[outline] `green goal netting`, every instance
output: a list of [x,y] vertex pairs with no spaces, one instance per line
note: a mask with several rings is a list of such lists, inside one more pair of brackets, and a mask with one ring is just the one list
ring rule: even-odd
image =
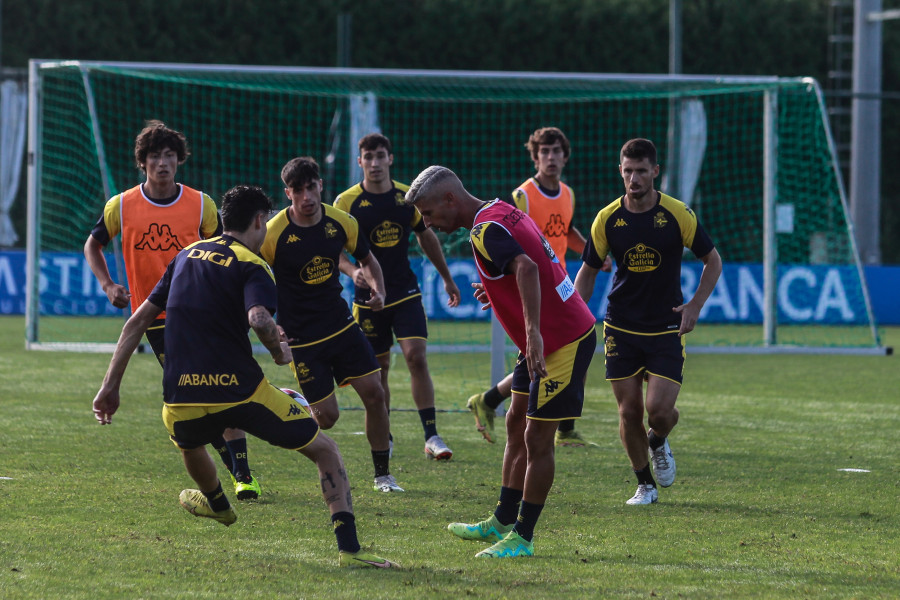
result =
[[[534,171],[524,143],[537,127],[553,125],[567,132],[573,151],[563,177],[577,192],[575,225],[586,232],[598,210],[623,192],[617,169],[619,147],[629,138],[646,136],[657,143],[662,174],[657,187],[690,204],[712,236],[726,265],[722,280],[704,310],[701,324],[688,340],[689,348],[718,351],[880,351],[880,343],[847,217],[846,206],[818,84],[810,79],[364,70],[160,64],[32,61],[30,68],[30,130],[27,348],[108,350],[122,325],[122,313],[109,307],[81,256],[81,249],[107,198],[142,181],[133,159],[133,139],[148,119],[159,119],[186,134],[193,154],[179,170],[178,179],[217,198],[238,182],[260,185],[285,206],[279,168],[294,155],[313,155],[324,168],[325,202],[360,179],[356,158],[356,139],[373,130],[383,131],[394,144],[393,178],[408,183],[427,165],[442,164],[458,172],[471,193],[481,198],[505,197]],[[430,314],[432,370],[455,369],[460,389],[478,391],[491,376],[491,325],[471,303],[456,312],[446,312],[440,279],[417,257]],[[473,277],[466,231],[441,238],[465,297]],[[699,273],[697,260],[686,255],[683,283],[688,298]],[[508,346],[494,342],[494,375],[509,367]],[[591,307],[603,317],[603,283],[598,281]],[[573,277],[579,260],[570,256]]]

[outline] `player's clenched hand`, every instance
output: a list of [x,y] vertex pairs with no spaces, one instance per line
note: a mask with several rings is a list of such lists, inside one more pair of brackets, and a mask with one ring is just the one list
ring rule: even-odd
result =
[[673,308],[673,312],[681,314],[681,322],[679,330],[679,336],[682,336],[692,331],[695,327],[699,317],[699,309],[690,303],[687,303]]
[[454,281],[450,280],[449,282],[445,282],[444,287],[445,290],[448,295],[448,299],[447,304],[450,307],[454,307],[458,306],[461,298],[460,292]]
[[113,415],[119,407],[120,403],[120,399],[118,390],[109,390],[102,387],[93,400],[93,412],[95,417],[101,425],[110,424]]
[[611,272],[612,268],[613,261],[611,256],[607,255],[604,260],[600,268],[600,270],[607,273]]
[[374,311],[381,311],[384,307],[384,294],[371,289],[369,301],[368,299],[365,304]]
[[365,278],[365,274],[362,268],[358,268],[354,273],[353,281],[355,286],[362,289],[369,289],[369,286]]
[[541,334],[537,333],[532,335],[528,335],[526,341],[526,351],[525,356],[528,369],[529,375],[531,381],[536,381],[543,377],[547,377],[548,373],[546,369],[545,359],[543,355],[543,340]]
[[279,365],[291,364],[293,358],[288,339],[284,330],[279,324],[277,330],[279,338],[280,352],[278,356],[273,356],[275,363]]
[[482,310],[488,310],[490,307],[490,300],[486,292],[482,283],[478,282],[471,284],[474,289],[473,296],[476,300],[482,304]]
[[125,308],[129,303],[131,295],[126,287],[118,284],[111,284],[105,291],[110,302],[115,308]]

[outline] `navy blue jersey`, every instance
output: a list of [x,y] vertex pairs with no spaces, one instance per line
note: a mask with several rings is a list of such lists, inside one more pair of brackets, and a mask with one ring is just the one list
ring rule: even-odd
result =
[[240,402],[250,397],[264,379],[264,374],[253,356],[249,335],[248,311],[255,306],[263,306],[273,313],[277,307],[277,294],[273,274],[265,262],[234,238],[224,235],[194,243],[177,254],[147,300],[166,311],[164,382],[164,400],[166,404],[214,405]]
[[[381,266],[385,285],[385,306],[390,305],[420,294],[417,278],[411,268],[408,256],[411,232],[423,232],[426,228],[419,212],[412,206],[404,203],[405,194],[409,186],[392,180],[393,188],[385,193],[377,194],[366,191],[361,183],[341,193],[333,205],[357,218],[362,236],[366,238],[373,254]],[[369,298],[370,290],[357,288],[355,294],[355,303],[364,305]]]
[[646,212],[634,213],[626,209],[621,197],[602,209],[595,218],[582,256],[583,262],[596,269],[600,268],[607,253],[611,253],[617,265],[609,298],[606,320],[611,326],[638,332],[660,332],[680,328],[681,315],[671,310],[683,303],[681,284],[681,268],[683,248],[688,248],[698,257],[704,257],[714,249],[714,244],[699,222],[695,214],[687,205],[665,194],[660,194],[656,206]]
[[268,221],[268,230],[260,253],[272,267],[278,287],[278,322],[284,329],[292,344],[306,345],[326,339],[354,323],[349,307],[341,296],[343,290],[338,265],[340,254],[345,250],[358,260],[366,258],[370,251],[364,237],[360,236],[357,222],[352,216],[330,205],[323,205],[322,219],[314,226],[304,227],[293,223],[289,217],[287,207]]

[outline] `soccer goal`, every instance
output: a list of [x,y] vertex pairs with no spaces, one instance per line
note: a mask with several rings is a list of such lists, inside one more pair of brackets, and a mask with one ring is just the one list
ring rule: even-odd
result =
[[[312,155],[325,167],[325,202],[361,178],[356,163],[356,140],[368,131],[383,131],[394,143],[393,179],[409,183],[426,165],[443,164],[458,172],[472,194],[482,198],[504,197],[533,173],[533,164],[523,145],[535,128],[553,124],[567,133],[573,149],[563,177],[577,192],[575,225],[586,232],[598,210],[623,192],[616,168],[620,146],[631,137],[653,138],[660,151],[660,189],[690,204],[713,237],[726,265],[723,276],[688,343],[692,349],[722,352],[883,352],[847,215],[847,206],[818,83],[796,78],[419,71],[60,61],[31,61],[30,82],[26,348],[109,351],[125,316],[107,303],[80,251],[107,198],[142,180],[133,160],[133,139],[148,119],[159,119],[187,134],[193,155],[179,170],[178,179],[217,198],[238,182],[260,185],[285,206],[279,168],[294,155]],[[452,364],[480,389],[490,377],[491,324],[467,291],[475,277],[465,231],[441,239],[465,303],[448,310],[440,279],[426,261],[417,259],[431,329],[431,365]],[[682,281],[688,298],[699,277],[698,262],[687,256]],[[607,280],[600,278],[590,307],[602,319]],[[508,369],[508,345],[494,340],[496,373]],[[569,260],[573,278],[579,261]],[[115,272],[116,257],[107,260]]]

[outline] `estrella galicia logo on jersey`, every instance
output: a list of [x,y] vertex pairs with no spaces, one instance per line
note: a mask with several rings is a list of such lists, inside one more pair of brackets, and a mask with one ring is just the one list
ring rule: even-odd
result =
[[668,222],[665,216],[665,212],[659,211],[653,218],[653,224],[654,228],[664,228]]
[[301,269],[300,276],[301,280],[305,283],[313,285],[320,284],[328,280],[334,274],[334,261],[328,257],[316,256]]
[[329,222],[324,225],[325,234],[327,238],[332,238],[336,236],[338,232],[337,228],[333,224]]
[[549,221],[545,227],[543,233],[547,238],[556,237],[565,237],[567,234],[567,230],[560,214],[552,214]]
[[167,224],[160,225],[156,223],[151,223],[147,231],[142,236],[141,240],[135,245],[135,249],[143,250],[166,251],[173,249],[180,250],[184,248]]
[[622,218],[618,218],[614,224],[613,227],[620,227],[627,226],[627,222],[623,219]]
[[613,336],[611,334],[605,338],[604,342],[605,348],[605,356],[618,356],[618,353],[616,351],[616,343]]
[[549,397],[551,395],[558,389],[563,382],[549,379],[544,382],[545,397]]
[[211,374],[201,373],[182,373],[179,377],[178,386],[232,386],[239,385],[236,375],[232,373]]
[[290,243],[299,242],[300,238],[294,234],[290,234],[287,239],[285,243]]
[[235,256],[230,256],[226,257],[224,254],[210,250],[204,250],[200,248],[194,248],[188,251],[187,259],[196,259],[208,261],[218,265],[226,267],[230,266]]
[[661,264],[661,255],[658,251],[643,244],[639,243],[634,247],[625,252],[623,264],[632,272],[646,272],[656,270]]
[[385,220],[370,231],[370,240],[373,245],[382,248],[392,247],[398,245],[403,230],[401,226],[393,222]]

